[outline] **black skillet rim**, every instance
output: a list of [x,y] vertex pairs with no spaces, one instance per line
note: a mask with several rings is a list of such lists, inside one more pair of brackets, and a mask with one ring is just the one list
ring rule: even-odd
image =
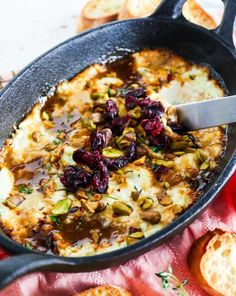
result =
[[[214,184],[212,183],[209,189],[188,209],[169,225],[144,239],[132,245],[123,247],[113,251],[90,256],[78,257],[63,257],[52,255],[48,255],[43,253],[32,251],[5,236],[0,233],[0,243],[2,247],[11,252],[19,254],[37,254],[45,256],[45,259],[56,258],[61,259],[64,263],[69,262],[67,263],[73,262],[77,264],[88,264],[96,262],[97,263],[109,260],[110,259],[126,257],[128,253],[132,257],[145,251],[149,251],[176,234],[182,229],[188,226],[217,196],[233,173],[236,166],[236,150],[227,165]],[[12,84],[16,82],[19,77],[36,63],[52,52],[69,43],[76,39],[96,31],[110,26],[110,27],[118,25],[125,22],[131,22],[150,21],[150,19],[153,21],[169,22],[169,19],[164,17],[157,20],[149,18],[133,19],[113,22],[88,31],[68,39],[66,41],[62,42],[38,57],[20,71],[4,88],[0,93],[0,97],[10,88]],[[227,49],[235,59],[236,54],[222,38],[214,33],[214,30],[208,30],[193,24],[186,21],[184,25],[196,28],[211,38],[213,38]],[[174,20],[177,23],[183,24],[183,21]]]

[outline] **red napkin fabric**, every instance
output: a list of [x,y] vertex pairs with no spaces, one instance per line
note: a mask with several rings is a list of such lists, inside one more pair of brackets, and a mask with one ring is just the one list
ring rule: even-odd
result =
[[[188,227],[184,231],[161,246],[143,255],[136,259],[130,261],[123,265],[100,271],[85,273],[52,273],[48,272],[42,273],[34,273],[23,277],[12,284],[0,293],[0,296],[44,296],[48,295],[65,296],[71,296],[88,288],[105,284],[114,284],[122,286],[130,290],[136,296],[152,296],[163,295],[167,296],[178,295],[172,288],[163,289],[160,279],[155,276],[155,272],[168,271],[168,265],[171,264],[173,272],[180,281],[187,278],[189,281],[185,287],[189,295],[194,296],[208,296],[198,285],[189,272],[186,261],[187,255],[192,244],[196,239],[208,231],[216,228],[220,228],[227,231],[236,232],[236,172],[230,180],[222,192],[212,205],[206,210]],[[0,250],[0,257],[4,258],[4,252]]]

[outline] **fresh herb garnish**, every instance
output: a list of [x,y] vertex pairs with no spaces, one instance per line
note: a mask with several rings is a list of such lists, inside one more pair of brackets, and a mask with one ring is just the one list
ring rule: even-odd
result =
[[106,194],[102,194],[102,196],[106,198],[110,198],[115,200],[119,200],[117,199],[119,198],[111,196]]
[[61,140],[57,139],[52,142],[56,145],[59,145],[63,142]]
[[21,184],[18,186],[18,190],[20,193],[31,194],[33,191],[34,190],[26,185],[22,184]]
[[68,113],[67,116],[67,122],[69,122],[73,119],[74,115],[70,113]]
[[51,215],[50,218],[57,226],[61,226],[62,224],[58,217],[54,215]]
[[137,185],[134,185],[134,189],[137,191],[139,191],[137,187],[135,186]]
[[188,294],[184,287],[188,283],[188,279],[184,279],[181,283],[178,279],[173,273],[173,269],[172,268],[169,264],[168,271],[164,271],[159,273],[154,274],[162,280],[162,285],[163,289],[172,288],[172,290],[176,291],[179,293],[176,295],[181,296],[188,296]]
[[160,146],[153,146],[151,147],[153,152],[156,153],[157,153],[163,148]]
[[108,89],[107,93],[109,97],[116,97],[118,93],[118,90],[113,90],[115,89],[108,88]]

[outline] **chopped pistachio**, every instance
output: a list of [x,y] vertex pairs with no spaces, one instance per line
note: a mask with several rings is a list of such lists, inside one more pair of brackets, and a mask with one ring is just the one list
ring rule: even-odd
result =
[[205,162],[202,163],[200,167],[200,170],[205,170],[209,168],[209,163],[205,161]]
[[67,198],[62,200],[61,200],[57,202],[52,211],[52,214],[56,216],[66,214],[70,208],[72,203],[73,202],[69,199]]
[[136,134],[134,128],[130,127],[126,127],[123,132],[121,136],[116,140],[118,141],[116,141],[119,148],[122,149],[129,146],[131,141],[136,141]]
[[89,131],[92,131],[96,130],[96,126],[93,122],[93,121],[87,118],[84,117],[80,119],[80,121],[83,127],[87,128]]
[[170,186],[171,185],[167,182],[164,182],[163,185],[165,189],[168,189]]
[[140,165],[144,164],[146,160],[146,156],[144,156],[134,161],[133,164],[137,166]]
[[23,196],[19,195],[15,195],[8,197],[6,200],[6,204],[8,207],[13,209],[14,208],[15,208],[22,203],[25,199]]
[[136,190],[134,191],[132,191],[131,194],[131,198],[135,201],[137,201],[140,195],[140,191]]
[[38,143],[40,141],[41,133],[38,131],[34,131],[31,136],[34,142]]
[[43,111],[42,114],[42,119],[48,121],[50,119],[49,114],[45,111]]
[[103,114],[99,112],[96,112],[92,114],[90,118],[93,123],[96,124],[103,123],[105,120],[105,118]]
[[113,147],[107,147],[103,149],[102,154],[107,157],[112,158],[117,158],[125,154],[124,153],[124,152],[120,150],[112,148]]
[[145,210],[149,209],[153,206],[154,202],[152,198],[148,197],[141,197],[143,198],[139,198],[138,201],[138,205],[141,209]]
[[157,159],[153,159],[152,162],[152,164],[158,165],[162,165],[166,167],[170,168],[174,166],[174,162],[169,160]]
[[126,241],[128,245],[136,242],[139,241],[139,240],[144,238],[144,236],[143,232],[139,231],[140,232],[136,232],[131,234],[127,237]]
[[140,214],[141,219],[148,222],[152,224],[157,224],[159,223],[161,219],[161,215],[159,211],[155,210],[150,210],[142,212]]
[[140,119],[142,114],[142,111],[140,107],[138,106],[128,112],[130,115],[132,119]]
[[179,205],[175,204],[177,205],[173,205],[172,210],[173,214],[180,214],[183,210],[183,208]]
[[93,100],[97,100],[103,98],[104,96],[104,94],[102,93],[95,92],[97,93],[93,93],[92,92],[91,97]]
[[88,197],[85,193],[84,191],[77,191],[76,193],[76,197],[79,199],[86,199],[87,201]]
[[178,150],[185,149],[188,145],[188,143],[184,141],[179,141],[181,142],[172,142],[170,146],[171,149],[174,150]]
[[160,205],[164,206],[168,206],[174,202],[172,201],[171,197],[166,194],[164,196],[158,197],[158,202],[159,200]]
[[123,202],[121,202],[117,201],[112,204],[112,208],[115,214],[120,215],[130,215],[132,212],[132,208]]
[[195,153],[196,151],[196,149],[191,147],[187,147],[185,150],[186,153]]
[[200,162],[201,163],[203,163],[206,159],[207,158],[202,149],[197,149],[197,153],[196,151],[198,159]]
[[92,207],[91,203],[83,199],[81,201],[81,206],[82,204],[83,208],[85,208],[86,211],[92,214],[95,213],[95,209]]

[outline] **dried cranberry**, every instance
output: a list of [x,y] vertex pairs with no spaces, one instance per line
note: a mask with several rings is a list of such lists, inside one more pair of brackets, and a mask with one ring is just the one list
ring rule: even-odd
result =
[[122,168],[128,164],[129,162],[128,158],[124,156],[121,156],[115,159],[104,158],[103,162],[105,163],[109,170],[114,171],[118,170]]
[[82,149],[77,149],[73,154],[73,160],[77,163],[82,163],[86,165],[90,168],[92,169],[95,168],[100,160],[101,157],[98,151],[93,152],[89,152]]
[[129,114],[126,115],[122,117],[119,117],[117,118],[112,121],[112,130],[115,134],[119,134],[118,135],[122,133],[124,129],[128,126],[131,120],[131,118]]
[[142,108],[142,114],[143,118],[150,118],[148,119],[154,118],[163,114],[164,112],[164,108],[160,101],[156,101],[149,99],[151,98],[146,98],[138,101],[138,105]]
[[132,142],[128,148],[124,156],[121,156],[115,159],[104,158],[103,161],[105,163],[109,170],[114,171],[118,170],[125,166],[130,162],[134,160],[136,156],[136,143],[134,142]]
[[157,147],[159,147],[159,149],[161,149],[165,147],[169,144],[170,144],[170,140],[168,136],[160,134],[161,135],[156,135],[154,138],[151,134],[149,137],[150,142]]
[[73,192],[79,187],[83,187],[84,188],[88,186],[91,182],[92,178],[91,174],[85,170],[77,166],[69,166],[67,167],[66,167],[63,174],[60,178],[61,181],[64,186],[69,190]]
[[141,125],[146,132],[150,134],[154,137],[160,134],[163,130],[163,125],[158,117],[154,118],[156,119],[145,119],[141,121]]
[[169,82],[173,80],[173,74],[169,73],[167,75],[167,81]]
[[136,97],[132,95],[126,95],[125,100],[125,105],[127,109],[132,109],[136,107],[137,105],[137,103],[138,101]]
[[131,90],[127,90],[125,97],[126,96],[132,96],[136,98],[142,98],[146,97],[146,91],[143,87],[139,87],[139,88]]
[[94,172],[92,182],[93,187],[96,192],[101,193],[106,193],[107,189],[108,189],[109,173],[106,165],[102,162],[100,162],[97,167],[95,171]]
[[112,120],[116,118],[118,115],[118,108],[115,102],[111,100],[108,100],[106,103],[106,117],[108,120]]
[[129,162],[131,162],[135,159],[136,155],[136,144],[135,142],[131,142],[131,143],[126,152],[125,155]]
[[100,151],[107,146],[110,141],[112,137],[112,133],[110,129],[107,128],[101,131],[95,130],[97,131],[92,132],[90,136],[91,145],[91,149],[94,151],[96,150]]
[[181,124],[174,122],[169,119],[168,118],[167,124],[172,130],[174,132],[179,134],[183,134],[187,132],[187,128]]

